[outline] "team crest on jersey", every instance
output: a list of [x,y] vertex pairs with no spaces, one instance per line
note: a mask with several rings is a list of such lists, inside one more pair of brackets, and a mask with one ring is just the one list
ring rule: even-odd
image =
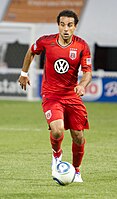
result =
[[70,59],[74,60],[75,58],[76,60],[77,53],[77,49],[71,48],[70,47],[70,51],[69,55]]
[[46,119],[50,119],[52,115],[52,114],[51,110],[47,110],[49,111],[45,112]]

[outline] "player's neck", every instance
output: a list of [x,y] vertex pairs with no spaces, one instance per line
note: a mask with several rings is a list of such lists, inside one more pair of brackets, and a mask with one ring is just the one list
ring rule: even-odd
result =
[[66,39],[64,39],[60,36],[59,35],[58,41],[59,45],[64,46],[68,46],[72,41],[72,37],[69,39],[64,40]]

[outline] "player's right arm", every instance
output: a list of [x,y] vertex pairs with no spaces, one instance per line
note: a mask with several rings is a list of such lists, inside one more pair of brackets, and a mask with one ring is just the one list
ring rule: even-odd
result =
[[21,74],[18,80],[22,89],[26,90],[26,87],[28,83],[30,86],[30,81],[28,75],[28,71],[31,63],[36,53],[38,56],[44,49],[44,47],[43,40],[47,37],[43,36],[41,37],[37,40],[36,41],[31,47],[32,48],[29,48],[25,56],[22,69]]
[[29,48],[25,56],[22,69],[21,74],[18,80],[18,82],[19,82],[22,89],[26,90],[27,83],[29,85],[30,85],[30,81],[28,75],[28,71],[31,63],[34,57],[34,53],[32,52],[30,48]]

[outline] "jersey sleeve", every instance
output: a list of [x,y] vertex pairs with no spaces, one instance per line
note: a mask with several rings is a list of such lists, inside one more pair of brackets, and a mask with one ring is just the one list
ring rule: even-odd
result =
[[85,41],[84,46],[84,48],[82,52],[81,59],[81,70],[84,72],[91,72],[92,71],[91,56],[90,50],[88,45]]
[[31,47],[31,51],[35,54],[39,55],[44,49],[44,37],[45,36],[41,37],[37,40],[36,41]]

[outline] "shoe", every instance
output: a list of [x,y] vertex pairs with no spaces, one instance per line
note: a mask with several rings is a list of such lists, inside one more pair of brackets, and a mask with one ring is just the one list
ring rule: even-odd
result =
[[81,175],[81,173],[80,172],[76,172],[75,177],[73,182],[77,182],[82,183],[83,181]]
[[61,155],[58,157],[54,157],[52,154],[52,173],[54,171],[58,163],[59,164],[61,162],[62,158],[62,152]]
[[[62,150],[60,150],[59,153],[59,157],[52,155],[52,167],[51,165],[52,171],[52,175],[53,177],[56,169],[57,164],[59,164],[61,162],[62,158]],[[55,153],[55,155],[56,155],[56,154]]]

